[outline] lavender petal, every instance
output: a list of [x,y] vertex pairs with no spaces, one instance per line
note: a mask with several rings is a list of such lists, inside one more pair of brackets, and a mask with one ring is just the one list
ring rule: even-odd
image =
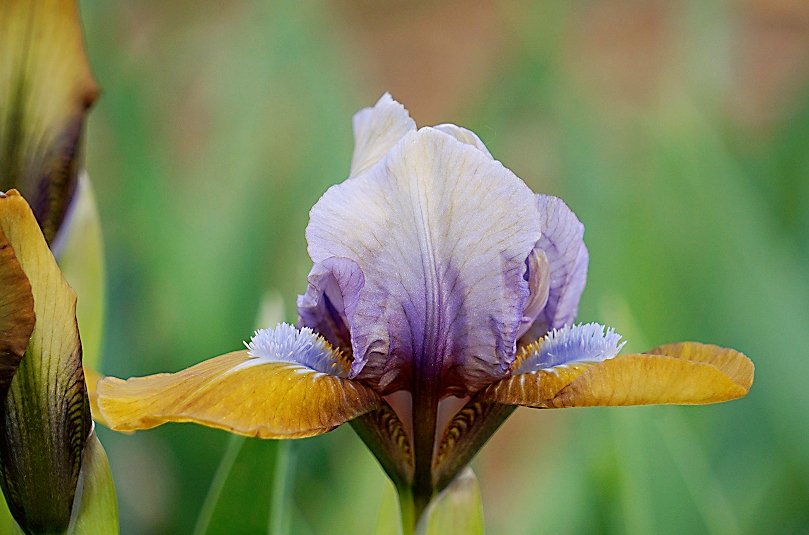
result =
[[583,240],[584,226],[562,200],[548,195],[536,195],[536,202],[540,215],[542,230],[542,236],[536,247],[543,251],[547,258],[550,268],[549,290],[547,304],[536,320],[526,336],[530,342],[542,336],[551,329],[557,329],[570,324],[575,320],[581,295],[586,282],[589,255]]
[[346,315],[351,333],[354,358],[351,375],[365,380],[382,391],[411,388],[415,369],[440,381],[444,392],[473,392],[507,373],[514,359],[516,337],[529,291],[525,276],[527,256],[540,238],[540,222],[533,194],[521,180],[478,148],[432,128],[407,133],[376,165],[352,179],[329,189],[313,208],[307,234],[310,256],[317,265],[334,258],[347,259],[356,264],[365,278],[353,310],[346,303]]

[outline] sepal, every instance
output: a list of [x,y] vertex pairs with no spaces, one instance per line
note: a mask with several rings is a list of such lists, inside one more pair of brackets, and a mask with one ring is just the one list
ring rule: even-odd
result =
[[695,342],[684,342],[661,346],[646,353],[621,355],[599,362],[576,362],[519,374],[493,384],[482,391],[479,396],[481,400],[540,408],[552,408],[662,404],[708,404],[736,399],[747,394],[753,382],[754,365],[746,356],[734,350]]
[[97,391],[99,408],[108,425],[114,430],[129,431],[152,428],[167,422],[193,422],[247,436],[266,438],[301,438],[325,433],[346,422],[380,407],[382,400],[374,391],[358,382],[344,378],[349,368],[348,362],[324,340],[306,328],[297,330],[288,325],[280,324],[275,330],[260,331],[253,338],[249,351],[238,351],[210,359],[174,374],[159,374],[125,381],[109,377],[99,381]]

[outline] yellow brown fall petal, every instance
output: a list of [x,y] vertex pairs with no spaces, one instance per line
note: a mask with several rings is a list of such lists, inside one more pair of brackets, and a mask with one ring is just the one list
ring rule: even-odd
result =
[[622,355],[597,363],[574,363],[516,375],[491,385],[480,393],[479,400],[540,408],[551,408],[661,404],[705,404],[732,400],[746,395],[753,381],[754,369],[752,362],[740,352],[718,346],[691,342],[660,346],[647,353]]
[[108,377],[98,383],[98,406],[111,429],[122,431],[149,429],[168,422],[192,422],[244,435],[265,438],[300,438],[322,434],[381,405],[381,398],[369,388],[357,382],[318,372],[295,363],[279,362],[259,362],[244,350],[213,358],[176,373],[122,380]]

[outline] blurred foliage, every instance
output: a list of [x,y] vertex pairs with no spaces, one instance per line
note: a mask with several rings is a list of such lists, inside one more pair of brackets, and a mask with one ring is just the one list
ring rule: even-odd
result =
[[[352,148],[350,116],[388,90],[406,105],[420,125],[451,121],[476,130],[495,156],[537,190],[562,196],[585,224],[592,261],[579,319],[613,324],[635,351],[682,339],[719,343],[746,352],[757,365],[756,382],[748,398],[718,406],[548,411],[518,410],[475,460],[489,533],[797,533],[809,530],[809,146],[809,13],[801,1],[691,2],[582,1],[570,3],[471,1],[378,3],[361,0],[194,2],[81,0],[92,68],[103,93],[89,121],[87,166],[97,190],[108,264],[108,323],[102,372],[122,376],[172,371],[238,347],[250,335],[263,291],[276,288],[293,318],[295,295],[304,291],[309,262],[303,233],[309,208],[328,187],[346,177]],[[129,437],[98,430],[109,454],[119,495],[122,533],[191,533],[228,439],[225,433],[194,426],[171,425]],[[290,518],[293,533],[372,533],[386,482],[380,468],[347,426],[332,433],[296,443],[297,468]]]

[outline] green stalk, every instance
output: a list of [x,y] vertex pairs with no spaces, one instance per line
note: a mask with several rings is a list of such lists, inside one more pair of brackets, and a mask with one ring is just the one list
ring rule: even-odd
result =
[[415,534],[417,518],[416,511],[412,489],[406,486],[397,486],[397,492],[399,499],[403,535],[411,535]]
[[229,475],[246,439],[245,437],[237,435],[230,435],[228,443],[225,452],[221,460],[207,494],[198,518],[193,534],[196,535],[203,535],[207,532],[217,504],[227,481]]

